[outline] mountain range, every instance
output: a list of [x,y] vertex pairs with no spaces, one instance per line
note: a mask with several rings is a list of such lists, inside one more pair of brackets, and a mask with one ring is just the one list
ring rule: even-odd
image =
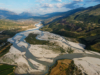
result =
[[18,14],[11,11],[5,10],[0,10],[0,19],[8,19],[13,20],[24,19],[32,16],[32,14],[30,13],[22,12],[24,13]]
[[34,14],[27,12],[23,12],[19,14],[17,14],[11,11],[5,10],[0,10],[0,19],[8,19],[13,20],[26,19],[33,18],[31,19],[35,19],[39,20],[37,19],[41,20],[39,19],[44,20],[56,17],[56,18],[63,17],[67,17],[67,16],[77,12],[85,9],[86,8],[79,8],[77,9],[76,9],[64,12],[56,12],[50,13],[43,15],[38,14]]

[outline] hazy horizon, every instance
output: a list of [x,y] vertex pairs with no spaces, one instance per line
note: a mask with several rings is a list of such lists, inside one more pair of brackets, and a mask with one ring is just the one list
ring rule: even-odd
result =
[[100,1],[98,0],[67,0],[69,1],[65,0],[0,0],[0,9],[12,11],[18,14],[23,12],[27,12],[35,14],[45,14],[55,12],[62,12],[70,10],[81,7],[87,7],[96,5],[100,3]]

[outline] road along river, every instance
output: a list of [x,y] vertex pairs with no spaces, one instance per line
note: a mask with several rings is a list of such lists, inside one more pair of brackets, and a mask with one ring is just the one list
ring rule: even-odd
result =
[[[40,74],[41,75],[47,73],[50,67],[55,64],[56,61],[60,59],[76,59],[80,58],[89,57],[98,58],[96,59],[100,58],[100,54],[86,51],[86,53],[83,47],[81,46],[80,45],[80,44],[73,43],[66,40],[61,36],[47,32],[42,31],[38,30],[44,26],[41,26],[41,22],[35,25],[36,27],[36,28],[28,30],[18,33],[13,37],[9,39],[8,38],[8,42],[12,43],[13,45],[8,53],[0,59],[0,63],[8,63],[13,64],[11,63],[15,64],[16,63],[18,67],[16,68],[15,72],[17,75],[20,74],[18,75],[22,74],[24,75],[25,73],[25,75],[29,74],[34,75],[32,74],[36,75]],[[36,38],[36,39],[41,40],[55,41],[55,40],[60,42],[64,44],[66,46],[71,47],[77,50],[77,52],[75,53],[70,54],[66,53],[62,54],[60,53],[56,54],[58,53],[54,53],[48,50],[46,54],[42,54],[46,52],[46,49],[45,51],[40,49],[40,45],[39,47],[36,45],[32,45],[26,42],[25,39],[30,33],[35,33],[39,34]],[[60,38],[58,39],[45,39],[47,38],[42,36],[48,35],[50,34],[51,37],[52,35],[58,37]],[[3,60],[4,58],[8,60],[9,58],[9,60],[13,60],[12,62],[4,61]],[[51,55],[47,53],[51,52]],[[44,51],[43,53],[38,53],[41,52]],[[52,59],[52,62],[49,62],[49,60],[51,61]],[[37,50],[35,49],[33,48],[37,48]],[[44,38],[39,38],[42,37]],[[87,61],[86,59],[85,61]]]

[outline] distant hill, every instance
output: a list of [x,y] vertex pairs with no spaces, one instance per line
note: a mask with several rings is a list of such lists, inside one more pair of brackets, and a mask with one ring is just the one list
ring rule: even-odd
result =
[[71,10],[64,12],[56,12],[48,14],[42,15],[48,18],[54,17],[57,16],[67,17],[68,16],[80,11],[84,10],[86,8],[80,7],[82,8],[79,8]]
[[45,14],[46,15],[36,16],[31,17],[29,18],[38,19],[42,19],[44,22],[44,24],[48,23],[52,21],[54,21],[65,17],[69,17],[68,16],[73,14],[79,11],[85,10],[86,9],[82,7],[80,8],[79,8],[71,10],[64,12],[57,12]]
[[33,16],[33,14],[25,12],[21,13],[22,14],[17,14],[11,11],[7,10],[0,10],[0,19],[5,19],[16,20],[23,19],[27,19]]
[[17,14],[13,12],[5,10],[0,10],[0,19],[4,19],[8,18],[12,16],[16,16]]
[[20,14],[18,15],[21,16],[24,18],[29,18],[33,16],[40,16],[40,14],[36,13],[31,13],[27,12],[23,12]]
[[92,7],[90,7],[85,9],[85,10],[77,12],[67,17],[64,17],[60,19],[47,24],[47,25],[42,28],[42,29],[40,30],[49,31],[53,33],[59,34],[63,36],[74,38],[75,38],[80,42],[85,44],[86,45],[86,49],[95,50],[99,52],[100,52],[100,4]]
[[56,12],[43,15],[38,14],[34,14],[26,12],[20,13],[22,14],[17,14],[11,11],[5,10],[0,10],[0,19],[8,19],[13,20],[26,19],[30,19],[31,18],[37,20],[45,20],[50,19],[48,20],[52,19],[53,20],[60,17],[66,17],[79,11],[81,11],[85,9],[83,8],[80,8],[72,10],[65,12]]
[[11,11],[5,10],[0,10],[0,19],[8,19],[15,20],[23,18],[23,17]]

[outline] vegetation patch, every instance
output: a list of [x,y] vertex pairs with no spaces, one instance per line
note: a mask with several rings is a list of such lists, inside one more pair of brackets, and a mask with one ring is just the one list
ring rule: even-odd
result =
[[14,72],[15,66],[11,65],[1,64],[0,67],[0,75],[15,75]]
[[48,74],[45,75],[75,75],[73,74],[78,75],[82,75],[81,69],[80,71],[74,63],[74,61],[67,59],[63,59],[65,60],[58,60],[56,64],[51,67]]
[[[15,66],[11,65],[4,64],[0,64],[0,75],[15,75],[14,72]],[[0,57],[1,57],[7,53],[7,51],[8,53],[11,45],[11,44],[7,42],[4,46],[0,47]]]
[[79,69],[78,68],[74,63],[74,61],[72,61],[69,65],[69,66],[66,70],[66,75],[74,75],[74,74],[78,75],[82,75],[82,71]]
[[47,46],[49,47],[42,46],[42,48],[44,48],[48,50],[53,50],[51,51],[58,52],[65,53],[65,49],[62,48],[62,47],[55,45],[56,46],[53,45],[51,46]]
[[86,45],[86,49],[95,51],[100,52],[99,43],[100,45],[99,41],[100,43],[100,35],[95,35],[97,36],[91,36],[83,38],[80,38],[79,41],[80,42]]
[[73,53],[75,51],[70,47],[68,47],[67,52],[69,53]]
[[100,42],[97,43],[91,46],[92,50],[97,50],[95,51],[100,52]]
[[7,51],[8,53],[11,45],[10,43],[6,43],[3,47],[0,47],[0,57],[1,57],[7,53]]
[[38,34],[34,34],[30,33],[28,37],[25,38],[26,42],[31,43],[29,44],[33,44],[37,45],[35,44],[40,45],[46,45],[50,44],[49,41],[39,40],[36,39],[36,38]]
[[43,46],[41,47],[49,50],[52,50],[56,52],[61,51],[59,52],[63,53],[66,51],[61,47],[59,46],[54,42],[55,43],[51,42],[42,40],[38,40],[36,39],[37,35],[38,34],[34,34],[30,33],[28,37],[25,38],[26,42],[27,42],[34,45],[48,45],[48,47]]

